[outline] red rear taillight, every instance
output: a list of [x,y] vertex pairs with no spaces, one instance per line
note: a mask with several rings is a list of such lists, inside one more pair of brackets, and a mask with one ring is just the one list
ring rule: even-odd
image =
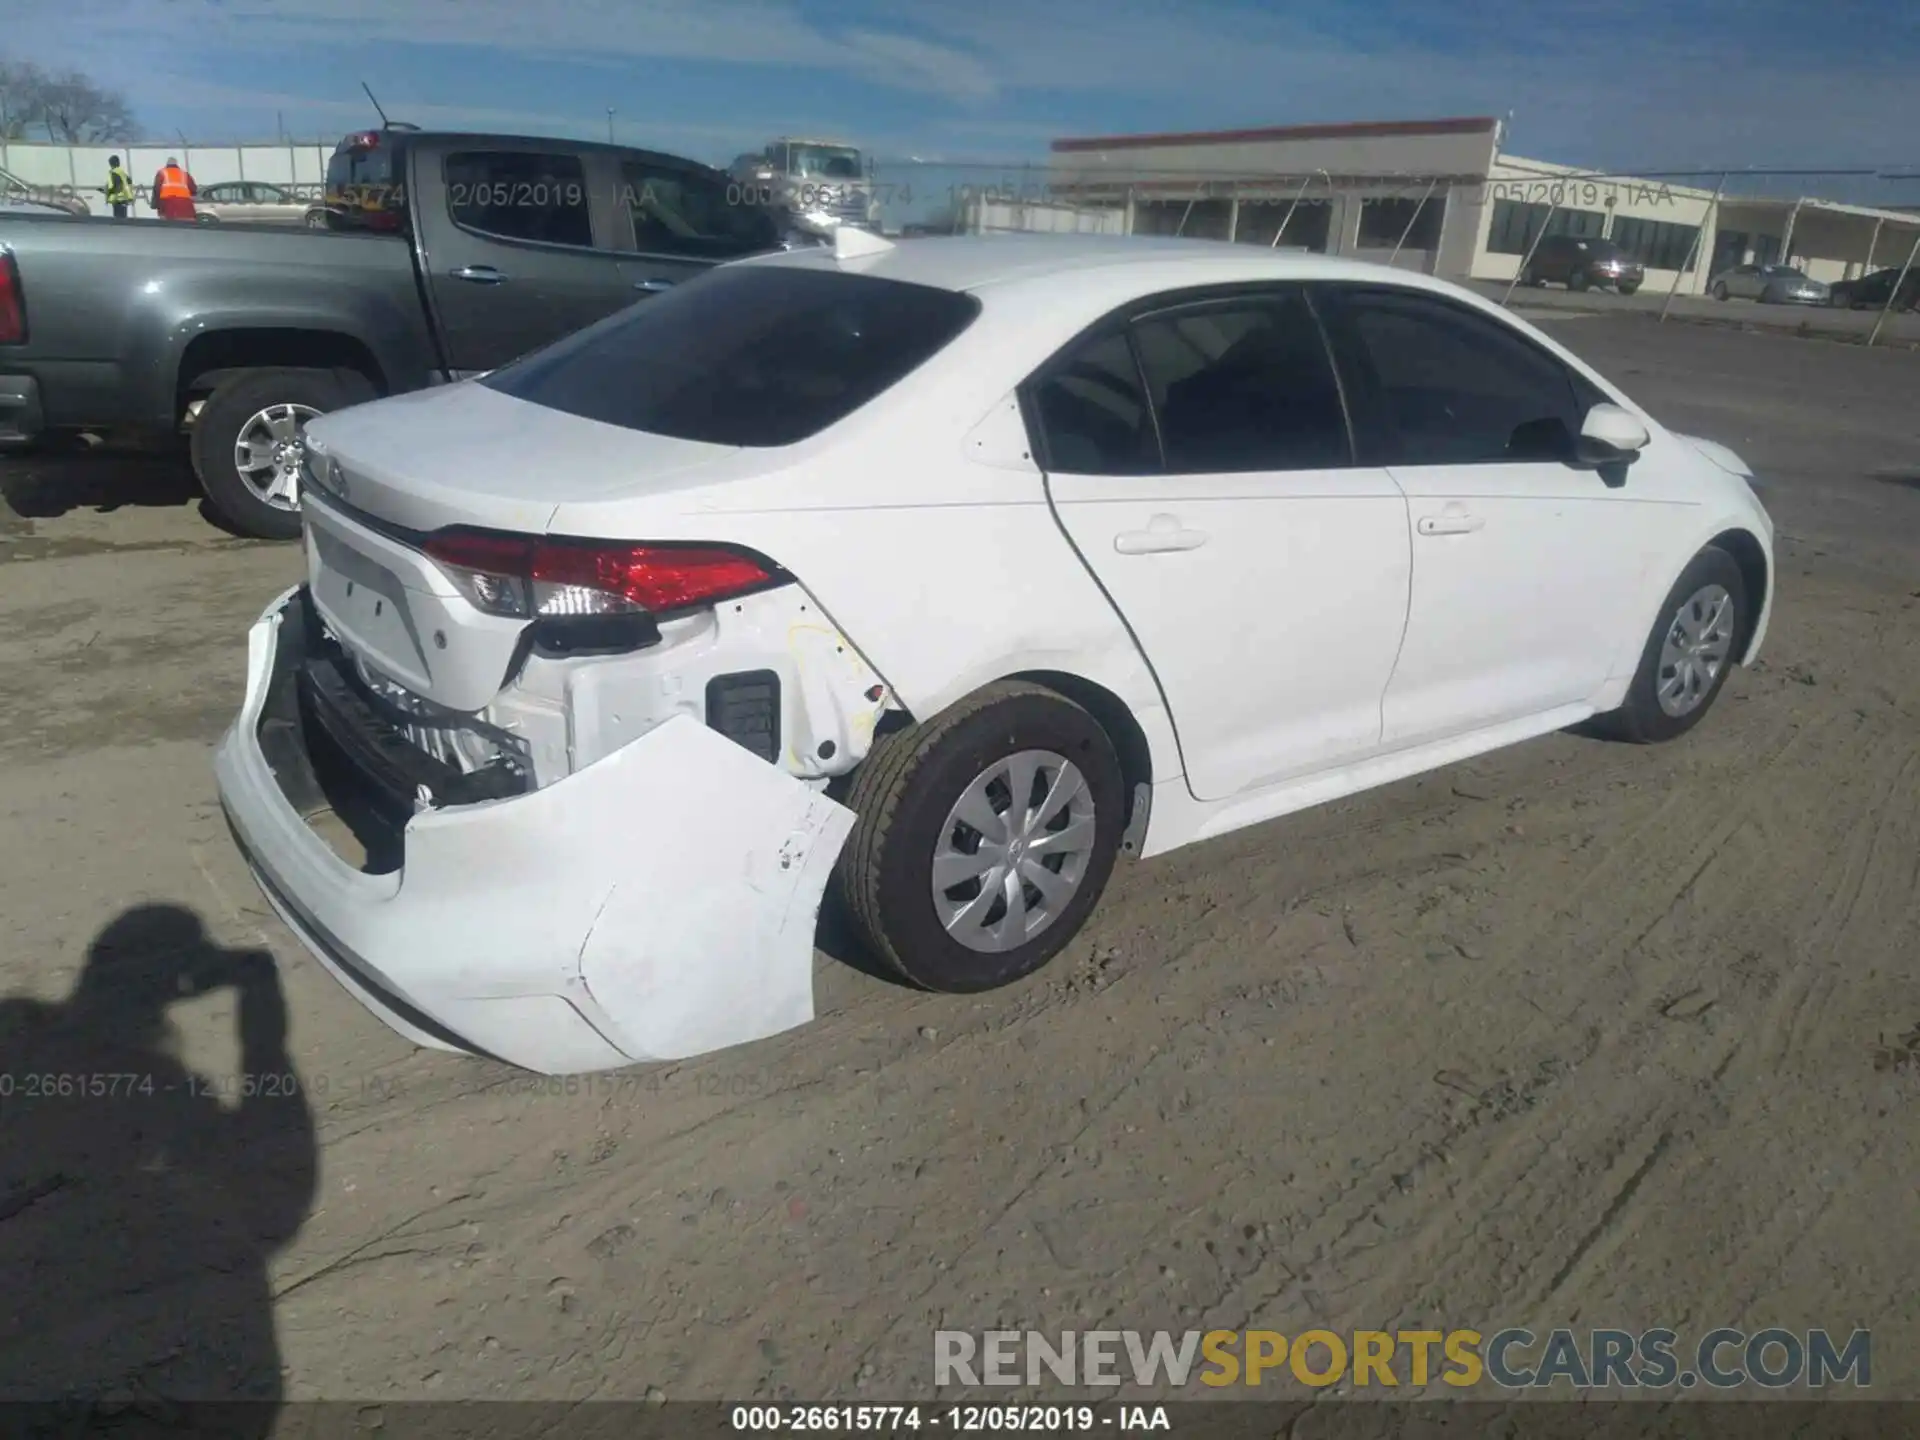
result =
[[569,539],[545,539],[455,528],[430,536],[424,548],[477,607],[493,615],[516,617],[644,612],[659,615],[688,610],[782,583],[785,578],[776,565],[745,552],[718,546],[679,543],[617,544]]
[[0,249],[0,344],[22,344],[28,338],[23,294],[14,257],[10,252]]

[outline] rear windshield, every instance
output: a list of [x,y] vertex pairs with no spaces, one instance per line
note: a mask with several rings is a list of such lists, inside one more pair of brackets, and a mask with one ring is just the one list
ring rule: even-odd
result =
[[386,230],[402,228],[406,212],[405,198],[396,166],[400,154],[394,145],[385,144],[368,148],[353,146],[338,149],[329,159],[326,176],[325,199],[331,228],[364,228]]
[[979,302],[965,293],[838,272],[773,266],[724,266],[497,370],[480,382],[507,395],[602,423],[688,440],[748,448],[790,445],[815,435],[880,395],[953,341],[979,313]]

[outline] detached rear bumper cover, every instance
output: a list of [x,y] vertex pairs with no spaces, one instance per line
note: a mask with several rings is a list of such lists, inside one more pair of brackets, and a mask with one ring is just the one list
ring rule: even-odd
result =
[[270,689],[287,676],[281,640],[298,587],[276,600],[249,633],[248,675],[243,710],[216,753],[218,788],[237,840],[271,904],[316,958],[386,1023],[419,1045],[474,1050],[544,1074],[571,1074],[693,1056],[778,1033],[812,1020],[813,933],[825,882],[854,820],[851,812],[691,719],[678,716],[596,763],[528,795],[419,814],[406,827],[404,869],[374,876],[350,866],[304,822],[277,781],[257,736]]

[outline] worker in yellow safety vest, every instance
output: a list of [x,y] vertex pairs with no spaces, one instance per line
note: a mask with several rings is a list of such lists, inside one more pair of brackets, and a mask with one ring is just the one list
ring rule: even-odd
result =
[[130,175],[124,167],[118,155],[112,155],[109,162],[109,175],[105,193],[115,219],[127,219],[135,197],[135,189]]
[[188,171],[183,168],[175,157],[169,156],[165,164],[155,177],[151,204],[162,219],[193,221],[198,218],[194,198],[197,194],[197,185]]

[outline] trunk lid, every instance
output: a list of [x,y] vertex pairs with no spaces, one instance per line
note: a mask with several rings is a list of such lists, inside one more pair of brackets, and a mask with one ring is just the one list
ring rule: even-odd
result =
[[489,615],[475,608],[419,546],[430,532],[455,525],[543,535],[562,503],[646,496],[692,486],[703,469],[734,454],[732,448],[671,439],[571,416],[467,383],[382,400],[318,419],[308,427],[311,478],[303,505],[308,582],[315,606],[333,634],[374,679],[391,681],[438,707],[468,714],[484,709],[504,687],[528,620]]
[[734,448],[682,440],[608,425],[507,396],[473,381],[386,398],[312,421],[305,434],[315,457],[315,484],[362,513],[407,529],[425,532],[451,525],[470,525],[528,533],[543,533],[556,508],[563,503],[667,492],[700,483],[694,472],[734,454]]

